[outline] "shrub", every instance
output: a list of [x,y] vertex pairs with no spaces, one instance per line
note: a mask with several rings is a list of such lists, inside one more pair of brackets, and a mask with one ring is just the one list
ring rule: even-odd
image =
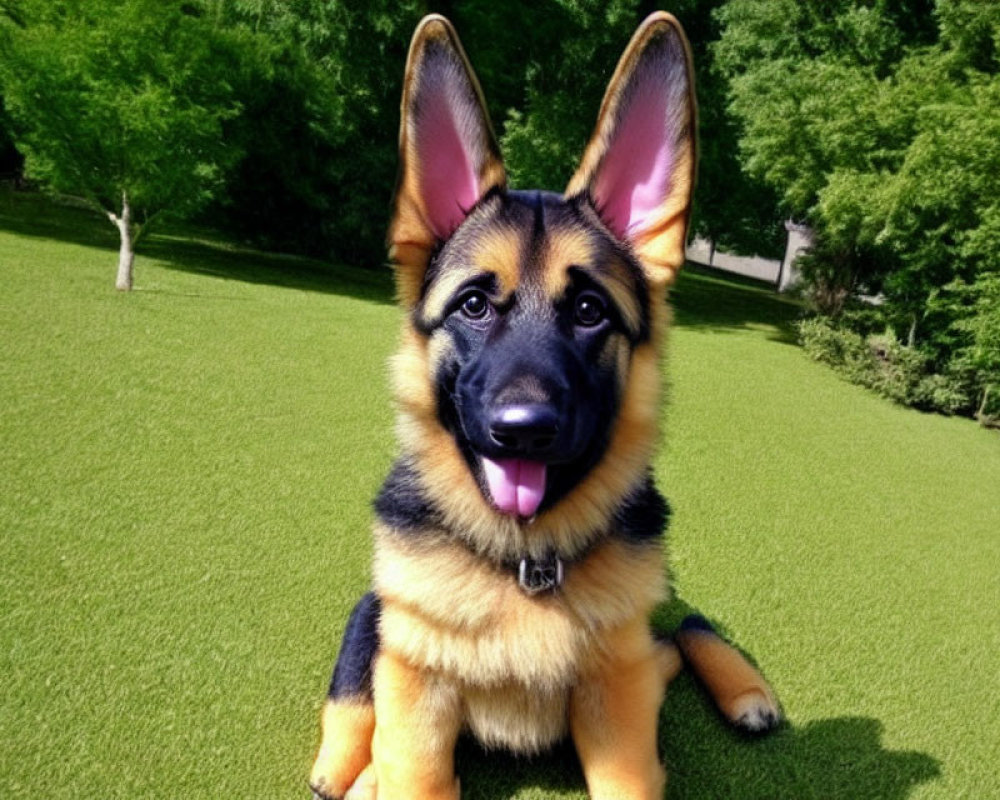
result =
[[916,388],[914,405],[931,410],[935,410],[948,414],[956,414],[965,412],[971,409],[973,403],[964,381],[956,377],[939,374],[932,374],[924,377],[920,380]]
[[837,327],[826,317],[812,317],[802,320],[798,325],[799,340],[808,354],[815,360],[839,368],[854,360],[862,358],[865,347],[863,338],[851,330]]
[[866,387],[900,404],[947,414],[973,413],[974,376],[968,370],[950,369],[943,373],[932,372],[933,362],[929,355],[916,348],[902,344],[891,330],[863,337],[849,327],[837,324],[825,317],[813,317],[801,321],[798,326],[800,342],[811,357],[834,368],[852,382]]

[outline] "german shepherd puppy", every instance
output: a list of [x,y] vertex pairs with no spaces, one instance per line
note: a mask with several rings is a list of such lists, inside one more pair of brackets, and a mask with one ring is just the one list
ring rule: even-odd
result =
[[401,171],[389,239],[405,321],[393,369],[401,453],[375,502],[373,590],[362,598],[349,620],[322,717],[323,739],[310,781],[319,798],[439,799],[460,797],[453,753],[460,733],[469,732],[485,746],[533,754],[571,736],[592,798],[661,799],[666,778],[657,753],[657,719],[667,683],[687,661],[731,722],[749,731],[768,729],[779,720],[778,706],[764,678],[700,619],[687,620],[670,639],[650,632],[649,613],[667,597],[662,536],[668,509],[651,478],[650,461],[657,435],[660,340],[667,322],[666,289],[682,264],[695,166],[695,108],[689,47],[674,17],[656,12],[640,25],[612,76],[592,138],[564,194],[510,190],[477,81],[451,23],[437,15],[425,17],[414,34],[406,66],[400,138]]

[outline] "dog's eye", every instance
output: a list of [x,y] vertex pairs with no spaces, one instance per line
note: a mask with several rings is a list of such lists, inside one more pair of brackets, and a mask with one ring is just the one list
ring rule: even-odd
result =
[[602,321],[606,315],[606,308],[604,300],[594,291],[585,291],[576,296],[574,314],[576,324],[587,327],[593,327]]
[[471,291],[464,299],[461,306],[462,313],[469,319],[481,319],[486,316],[490,308],[489,302],[485,294],[480,291]]

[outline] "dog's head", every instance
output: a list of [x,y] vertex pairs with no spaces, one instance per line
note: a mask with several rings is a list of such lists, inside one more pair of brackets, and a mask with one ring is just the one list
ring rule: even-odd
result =
[[664,294],[682,262],[695,164],[694,107],[689,51],[681,28],[671,16],[661,13],[649,17],[636,32],[611,79],[592,139],[565,193],[510,191],[478,84],[451,24],[438,15],[425,18],[414,35],[406,70],[400,138],[401,173],[389,238],[400,299],[408,316],[395,373],[404,451],[414,459],[424,487],[437,509],[455,525],[473,527],[489,519],[490,529],[524,530],[530,521],[544,529],[585,530],[601,525],[646,472],[656,431],[658,380],[656,340],[665,322]]

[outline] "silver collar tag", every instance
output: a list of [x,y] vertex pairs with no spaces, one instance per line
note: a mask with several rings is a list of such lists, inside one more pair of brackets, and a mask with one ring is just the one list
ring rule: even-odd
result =
[[518,582],[522,590],[529,595],[533,595],[557,589],[563,584],[564,576],[564,565],[559,557],[553,553],[542,559],[538,560],[527,557],[522,559],[519,564]]

